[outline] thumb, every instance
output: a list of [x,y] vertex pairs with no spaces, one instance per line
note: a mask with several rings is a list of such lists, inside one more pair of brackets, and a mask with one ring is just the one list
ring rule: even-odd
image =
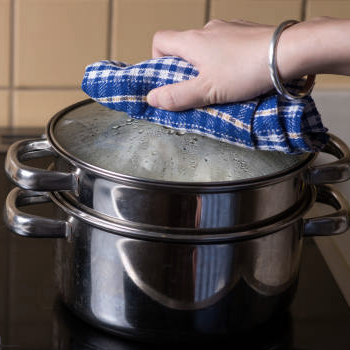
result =
[[203,106],[207,104],[206,101],[208,101],[206,88],[199,77],[193,79],[167,85],[154,89],[147,94],[147,102],[154,107],[172,111],[179,111]]

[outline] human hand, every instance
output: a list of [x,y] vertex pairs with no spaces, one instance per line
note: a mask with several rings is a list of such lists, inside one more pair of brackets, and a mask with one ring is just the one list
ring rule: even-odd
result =
[[156,107],[171,110],[182,110],[217,103],[222,103],[246,100],[266,92],[273,87],[269,74],[268,63],[268,46],[275,28],[272,26],[260,25],[252,22],[240,21],[227,22],[219,20],[212,20],[201,30],[191,30],[182,32],[170,31],[164,31],[156,33],[153,43],[153,57],[170,56],[179,56],[194,65],[199,72],[199,76],[193,79],[155,89],[148,95],[148,103]]
[[[212,104],[242,101],[253,98],[266,92],[273,88],[268,66],[268,49],[275,27],[239,20],[228,22],[213,19],[200,30],[191,30],[182,32],[172,31],[162,31],[155,34],[153,42],[153,57],[168,56],[179,56],[194,65],[199,72],[198,76],[194,79],[154,89],[148,95],[147,99],[149,104],[155,107],[175,111],[183,110]],[[282,81],[299,78],[306,74],[314,74],[325,73],[350,75],[350,47],[349,43],[350,25],[350,20],[333,19],[328,17],[320,17],[299,23],[289,28],[282,33],[277,50],[277,64]]]

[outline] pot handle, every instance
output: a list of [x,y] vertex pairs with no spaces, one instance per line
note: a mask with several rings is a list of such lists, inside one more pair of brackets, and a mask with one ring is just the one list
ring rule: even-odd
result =
[[336,211],[333,213],[320,217],[304,219],[304,236],[310,237],[311,236],[328,236],[340,234],[346,232],[350,227],[350,208],[349,204],[343,195],[333,187],[328,185],[317,186],[317,197],[316,202],[324,203],[333,207]]
[[23,164],[22,161],[39,158],[47,156],[56,156],[48,141],[44,139],[31,139],[16,142],[9,147],[6,157],[5,164],[5,170],[7,174],[16,185],[25,189],[44,191],[76,190],[77,186],[77,177],[72,173],[68,173],[37,168]]
[[11,231],[21,236],[38,238],[36,237],[49,238],[66,238],[70,237],[72,229],[70,223],[62,220],[46,218],[26,213],[19,210],[18,207],[27,205],[51,202],[51,200],[48,193],[25,190],[18,188],[14,188],[7,196],[4,209],[4,222]]
[[341,139],[331,133],[329,141],[322,151],[323,152],[330,154],[338,158],[338,160],[327,164],[312,166],[309,168],[307,176],[308,176],[308,183],[313,185],[335,183],[346,181],[350,179],[350,151],[348,147]]

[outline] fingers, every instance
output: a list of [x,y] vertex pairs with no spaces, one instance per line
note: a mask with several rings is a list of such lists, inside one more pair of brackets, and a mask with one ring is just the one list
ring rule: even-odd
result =
[[152,90],[147,97],[147,102],[151,105],[155,107],[172,111],[179,111],[203,106],[209,104],[209,89],[205,87],[200,77],[196,77],[196,78],[178,83],[168,85]]

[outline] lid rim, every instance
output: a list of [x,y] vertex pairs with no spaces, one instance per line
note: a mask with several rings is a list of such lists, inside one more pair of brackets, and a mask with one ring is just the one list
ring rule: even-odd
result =
[[300,172],[310,163],[315,159],[318,153],[310,153],[301,160],[292,166],[280,171],[267,175],[245,179],[224,181],[202,182],[177,181],[161,180],[156,180],[118,173],[113,171],[102,168],[86,162],[73,155],[61,146],[54,135],[54,129],[57,121],[69,112],[79,107],[96,102],[90,98],[78,102],[67,107],[56,113],[49,121],[46,128],[46,136],[54,151],[69,162],[74,164],[78,168],[82,168],[105,178],[120,181],[124,183],[129,183],[137,185],[179,189],[194,190],[203,189],[211,191],[214,190],[232,188],[240,189],[256,187],[283,181],[296,173]]

